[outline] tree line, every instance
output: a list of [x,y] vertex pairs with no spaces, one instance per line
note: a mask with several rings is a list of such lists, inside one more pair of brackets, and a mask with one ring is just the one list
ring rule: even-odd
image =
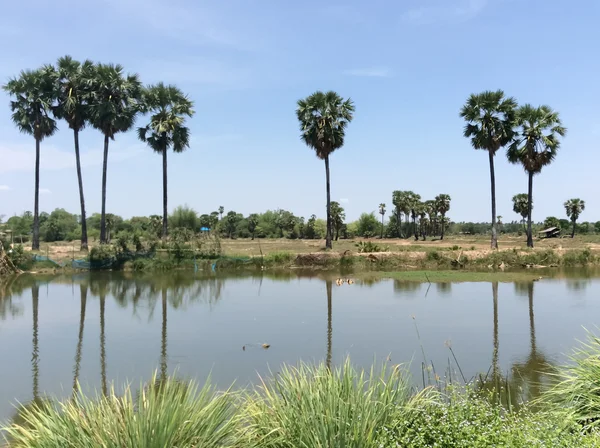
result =
[[194,116],[193,102],[175,86],[161,83],[144,87],[137,74],[126,74],[122,65],[98,63],[87,60],[81,63],[68,56],[58,59],[56,65],[48,64],[34,70],[24,70],[2,87],[11,97],[10,105],[12,120],[19,131],[33,137],[35,141],[35,168],[32,249],[38,251],[40,236],[39,190],[40,147],[42,141],[58,132],[58,120],[64,120],[73,134],[80,201],[81,249],[88,250],[88,235],[84,193],[80,159],[79,133],[88,125],[103,134],[102,200],[100,226],[100,243],[108,243],[106,203],[107,165],[110,140],[114,141],[117,135],[131,130],[140,114],[147,117],[147,123],[137,129],[138,138],[162,156],[163,174],[163,236],[166,236],[168,219],[167,208],[167,151],[181,152],[189,146],[189,130],[185,125],[186,117]]

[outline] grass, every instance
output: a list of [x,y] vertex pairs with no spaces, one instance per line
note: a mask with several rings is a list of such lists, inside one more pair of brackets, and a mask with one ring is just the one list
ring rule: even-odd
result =
[[280,372],[253,389],[243,392],[217,392],[208,384],[200,388],[193,382],[182,382],[172,378],[158,381],[156,376],[136,393],[128,386],[121,395],[111,388],[106,396],[86,397],[80,393],[70,400],[62,402],[43,402],[22,408],[18,417],[5,428],[10,447],[55,448],[61,447],[116,448],[202,447],[289,448],[303,447],[334,448],[413,448],[546,447],[551,448],[600,447],[600,434],[596,430],[600,409],[597,387],[600,377],[600,341],[591,335],[591,340],[576,352],[574,366],[561,368],[556,374],[563,379],[534,408],[526,404],[518,410],[503,407],[486,392],[465,384],[451,381],[442,387],[428,387],[421,390],[413,389],[405,370],[397,365],[363,371],[355,369],[348,360],[341,366],[331,369],[326,365],[301,364],[297,367],[283,367]]

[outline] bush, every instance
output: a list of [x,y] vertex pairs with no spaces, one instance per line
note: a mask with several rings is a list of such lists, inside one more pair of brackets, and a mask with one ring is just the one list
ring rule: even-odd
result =
[[31,268],[33,264],[33,258],[31,253],[25,252],[24,247],[19,244],[15,244],[11,250],[10,246],[6,252],[8,257],[11,261],[15,267],[23,270],[27,270]]
[[330,371],[324,364],[314,367],[302,363],[298,368],[284,367],[276,378],[262,384],[261,388],[249,396],[243,412],[248,418],[244,447],[290,447],[373,447],[383,427],[392,423],[399,412],[419,401],[422,397],[411,398],[410,382],[402,370],[396,369],[386,372],[385,367],[379,376],[372,369],[370,374],[355,370],[347,360],[343,366]]
[[22,416],[27,425],[12,424],[7,429],[11,447],[66,448],[93,447],[118,447],[122,448],[155,447],[187,447],[220,448],[233,446],[238,425],[231,392],[217,393],[208,383],[200,389],[194,382],[182,383],[174,379],[157,381],[156,375],[147,387],[141,387],[140,392],[134,395],[128,386],[121,397],[112,389],[107,396],[90,399],[78,394],[73,400],[42,407],[37,405],[23,409]]
[[365,241],[362,241],[355,244],[359,253],[364,253],[381,252],[388,251],[389,247],[388,246],[382,247],[378,245],[375,243],[369,241],[363,242]]

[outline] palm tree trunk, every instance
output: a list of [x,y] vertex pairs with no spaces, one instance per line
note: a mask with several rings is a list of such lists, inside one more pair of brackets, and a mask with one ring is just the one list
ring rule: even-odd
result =
[[39,250],[40,239],[39,226],[39,177],[40,155],[40,140],[36,138],[35,178],[35,182],[34,203],[33,230],[32,241],[32,250]]
[[332,249],[332,242],[331,219],[331,213],[330,190],[330,177],[329,158],[327,155],[324,160],[325,160],[326,178],[326,192],[327,196],[326,207],[327,218],[326,241],[326,248]]
[[83,252],[88,250],[88,242],[87,231],[86,216],[84,194],[80,159],[79,140],[79,131],[75,129],[74,132],[74,140],[76,160],[76,167],[78,179],[78,183],[80,199],[81,219],[81,228],[82,232],[81,237],[81,244],[80,248]]
[[409,239],[410,235],[410,215],[409,213],[405,213],[405,219],[406,227],[405,225],[406,234],[405,239]]
[[82,354],[82,347],[84,331],[85,316],[86,312],[87,292],[87,285],[81,284],[80,287],[80,318],[79,327],[78,340],[75,359],[74,378],[73,385],[73,396],[76,392],[78,387],[78,381],[80,369]]
[[39,287],[37,283],[32,284],[32,292],[33,334],[32,364],[33,394],[33,398],[36,402],[39,397],[39,344],[38,335],[39,331],[38,322],[39,296]]
[[380,239],[383,239],[384,227],[384,216],[382,213],[381,226],[381,234]]
[[441,225],[441,235],[440,239],[442,240],[444,239],[445,227],[445,214],[442,214]]
[[527,229],[527,247],[534,248],[532,233],[532,211],[533,177],[533,172],[529,172],[528,189],[528,206]]
[[413,223],[414,235],[415,241],[418,241],[419,237],[418,236],[418,230],[416,222],[416,216],[413,216]]
[[571,237],[574,238],[576,227],[576,220],[573,220],[572,233]]
[[109,142],[109,138],[108,134],[105,134],[104,139],[103,169],[102,176],[102,196],[101,213],[100,236],[100,243],[104,244],[108,243],[106,229],[106,194],[107,172],[107,165]]
[[163,158],[163,221],[162,238],[166,239],[168,231],[168,217],[167,213],[168,209],[167,200],[168,195],[167,194],[167,150],[165,147],[162,152]]
[[332,352],[332,281],[327,279],[326,283],[327,299],[327,345],[326,362],[326,366],[329,371],[331,370]]
[[494,158],[494,154],[490,151],[488,151],[489,157],[490,170],[491,188],[492,219],[491,240],[491,249],[498,249],[497,235],[496,220],[496,196],[495,181]]

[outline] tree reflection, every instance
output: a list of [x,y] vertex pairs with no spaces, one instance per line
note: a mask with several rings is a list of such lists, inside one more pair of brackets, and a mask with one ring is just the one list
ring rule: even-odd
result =
[[36,282],[31,286],[32,298],[32,314],[33,312],[32,320],[33,322],[32,361],[33,396],[35,402],[39,399],[39,348],[38,329],[39,286]]
[[393,283],[393,288],[395,293],[414,292],[420,290],[422,286],[422,283],[418,282],[402,280],[395,279]]
[[326,365],[328,370],[331,370],[332,352],[332,284],[332,280],[326,280],[327,306],[327,344]]
[[161,381],[165,381],[167,377],[167,292],[166,288],[163,288],[162,293],[162,319],[161,342],[161,347],[160,370],[160,377]]
[[436,283],[436,289],[437,291],[440,295],[444,295],[451,294],[452,290],[452,283],[450,282],[438,282],[440,283]]
[[78,286],[80,286],[80,316],[78,337],[78,341],[76,350],[75,361],[74,373],[73,388],[73,394],[75,394],[77,390],[80,370],[80,366],[82,357],[82,349],[84,330],[85,316],[86,312],[87,296],[88,288],[87,284],[82,283]]
[[102,394],[106,396],[108,391],[107,388],[106,365],[106,358],[105,335],[105,295],[101,293],[100,298],[100,353],[101,375]]

